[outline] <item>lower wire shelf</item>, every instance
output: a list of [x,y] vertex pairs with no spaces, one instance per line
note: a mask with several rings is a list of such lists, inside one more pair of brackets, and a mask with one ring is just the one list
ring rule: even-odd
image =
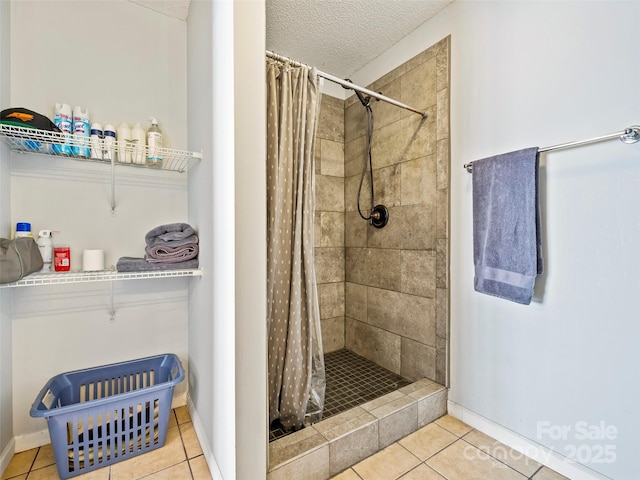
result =
[[146,279],[155,278],[186,277],[202,276],[202,269],[177,269],[175,270],[149,271],[129,272],[120,272],[113,270],[106,270],[90,272],[77,272],[33,273],[16,282],[0,285],[1,288],[31,286],[76,283],[83,283],[122,280]]

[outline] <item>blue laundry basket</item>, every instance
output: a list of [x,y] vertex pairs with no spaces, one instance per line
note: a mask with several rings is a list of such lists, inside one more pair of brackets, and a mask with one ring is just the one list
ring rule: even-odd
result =
[[178,357],[172,353],[60,374],[50,379],[40,392],[32,405],[30,413],[32,417],[46,417],[58,472],[61,479],[67,479],[147,452],[163,446],[165,442],[174,387],[184,379],[184,369]]

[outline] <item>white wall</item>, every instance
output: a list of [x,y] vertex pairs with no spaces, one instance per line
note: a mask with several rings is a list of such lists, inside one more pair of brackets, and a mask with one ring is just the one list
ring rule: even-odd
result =
[[190,172],[189,218],[198,224],[206,251],[200,257],[205,270],[202,280],[190,293],[189,355],[191,368],[190,399],[194,416],[199,418],[201,440],[214,479],[254,480],[265,477],[267,444],[266,389],[266,323],[265,180],[264,71],[264,2],[213,2],[195,1],[191,3],[188,21],[189,143],[191,149],[203,150],[204,162]]
[[[12,298],[10,293],[6,290],[0,290],[0,472],[4,471],[13,453],[13,430],[12,381],[11,316]],[[10,99],[10,45],[10,2],[0,2],[0,109],[4,109]],[[10,199],[10,173],[11,157],[8,146],[1,144],[0,149],[0,205],[9,205]],[[10,229],[10,210],[0,208],[0,236],[7,239]]]
[[[169,147],[186,149],[186,23],[123,1],[47,1],[11,2],[11,94],[2,107],[23,106],[52,117],[56,101],[88,107],[92,121],[103,123],[141,122],[146,128],[148,115],[157,116]],[[48,442],[45,420],[30,418],[29,407],[48,378],[66,371],[170,352],[178,354],[187,369],[188,286],[198,278],[115,282],[113,286],[116,316],[110,321],[110,284],[102,283],[12,289],[13,393],[13,420],[17,451]],[[159,224],[187,221],[187,175],[122,167],[116,167],[116,211],[110,211],[110,181],[108,165],[13,153],[11,171],[10,222],[31,221],[33,231],[49,228],[62,231],[53,241],[71,245],[73,269],[79,269],[82,249],[103,248],[106,252],[106,265],[114,265],[121,256],[143,256],[145,233]],[[186,382],[176,387],[177,402],[185,402]],[[9,202],[3,203],[2,215],[6,215]]]
[[[463,2],[459,0],[351,78],[364,85],[446,36],[452,34],[451,129],[451,400],[464,410],[566,456],[582,461],[587,469],[615,479],[640,478],[637,454],[640,449],[640,384],[637,373],[640,357],[637,341],[640,336],[640,307],[637,302],[640,228],[637,206],[640,202],[640,144],[625,145],[617,141],[543,154],[541,181],[546,274],[538,280],[534,302],[527,307],[473,292],[471,177],[461,166],[468,161],[531,146],[542,147],[611,133],[640,122],[640,64],[633,52],[640,43],[640,2]],[[596,440],[580,439],[580,422],[595,429]],[[544,427],[569,427],[566,435],[555,438]],[[602,439],[601,425],[618,430]]]

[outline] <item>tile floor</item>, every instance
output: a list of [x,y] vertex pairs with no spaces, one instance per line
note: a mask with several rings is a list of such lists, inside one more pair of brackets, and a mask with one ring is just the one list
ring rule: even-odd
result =
[[[133,458],[72,478],[80,480],[132,480],[144,478],[146,480],[211,480],[211,476],[191,420],[187,407],[183,406],[173,410],[169,420],[166,444],[161,448]],[[54,460],[51,444],[18,453],[13,457],[2,477],[2,480],[59,480]]]
[[445,415],[357,464],[332,478],[332,480],[524,480],[568,480],[567,478],[527,457],[517,452],[450,416]]
[[[398,375],[346,349],[342,349],[324,354],[326,378],[326,389],[323,416],[324,420],[343,412],[353,407],[358,406],[408,385],[412,383]],[[286,436],[286,432],[281,428],[279,423],[275,422],[270,428],[270,442]]]
[[[524,456],[450,416],[445,415],[332,478],[334,480],[569,480],[563,476],[529,458]],[[174,410],[169,426],[166,444],[160,449],[74,478],[81,480],[212,480],[186,407],[180,407]],[[51,445],[15,454],[1,480],[58,480]]]

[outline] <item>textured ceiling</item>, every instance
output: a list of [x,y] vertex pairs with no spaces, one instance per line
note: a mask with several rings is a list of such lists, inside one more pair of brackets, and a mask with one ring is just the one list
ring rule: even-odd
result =
[[[454,0],[266,0],[266,45],[267,49],[318,68],[323,71],[342,78],[347,78],[372,61],[452,2]],[[132,2],[178,19],[185,20],[188,15],[190,0],[129,0]]]
[[316,67],[325,72],[343,78],[349,77],[410,33],[423,23],[449,5],[454,0],[266,0],[266,49]]

